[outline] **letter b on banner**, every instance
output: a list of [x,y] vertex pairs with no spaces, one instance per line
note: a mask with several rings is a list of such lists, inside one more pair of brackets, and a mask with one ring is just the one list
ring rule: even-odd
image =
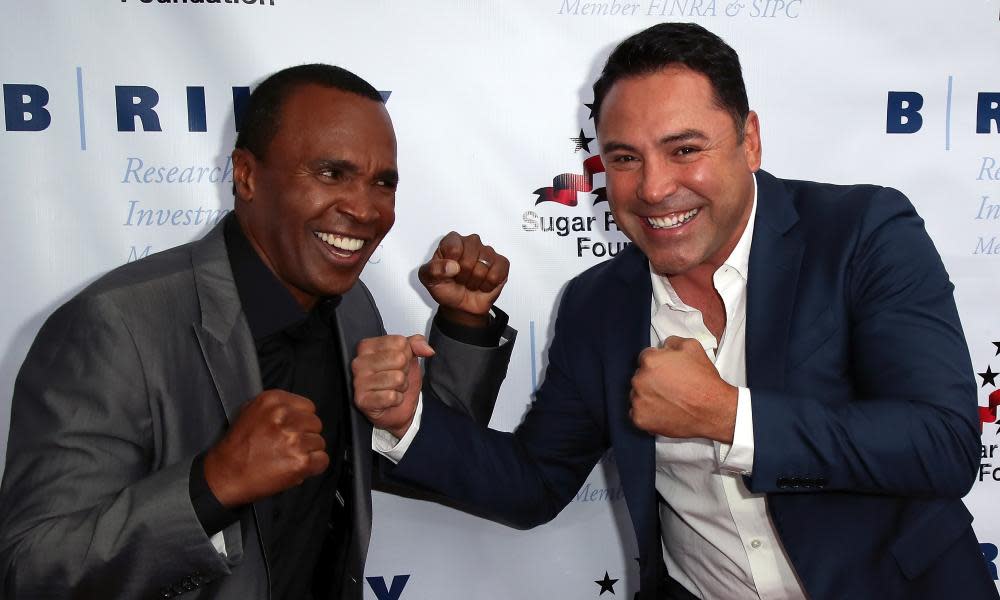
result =
[[29,84],[3,84],[3,94],[6,131],[41,131],[47,128],[51,122],[51,116],[48,110],[44,108],[49,100],[49,93],[43,86]]
[[893,133],[910,134],[921,130],[923,120],[919,111],[923,105],[923,96],[916,92],[912,92],[888,91],[886,133]]

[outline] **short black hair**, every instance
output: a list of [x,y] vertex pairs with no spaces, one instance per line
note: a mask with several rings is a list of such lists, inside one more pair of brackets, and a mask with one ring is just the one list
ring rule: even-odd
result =
[[382,96],[372,85],[357,75],[341,67],[317,63],[289,67],[270,75],[253,90],[241,115],[238,115],[240,125],[235,147],[248,150],[258,158],[264,158],[271,142],[279,129],[281,112],[284,102],[291,93],[300,86],[313,84],[355,94],[384,104]]
[[600,76],[594,84],[593,119],[598,122],[603,101],[614,84],[621,79],[636,76],[648,75],[670,66],[683,66],[706,76],[712,84],[717,105],[731,114],[738,131],[742,132],[750,110],[739,60],[737,53],[719,37],[695,23],[660,23],[633,35],[619,44],[610,55]]

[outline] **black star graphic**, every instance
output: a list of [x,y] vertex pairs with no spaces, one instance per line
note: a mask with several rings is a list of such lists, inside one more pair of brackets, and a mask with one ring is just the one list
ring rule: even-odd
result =
[[611,579],[607,571],[606,570],[603,580],[595,580],[595,583],[599,585],[601,588],[599,595],[603,595],[605,592],[609,592],[613,595],[616,594],[612,586],[620,580],[616,579]]
[[584,103],[584,107],[585,105],[590,111],[590,113],[588,117],[589,119],[593,119],[594,115],[594,103]]
[[990,364],[988,365],[987,372],[977,373],[983,380],[981,387],[985,387],[987,383],[988,383],[996,387],[995,377],[1000,373],[992,372]]
[[607,202],[607,198],[606,187],[601,187],[593,190],[591,193],[594,196],[593,205],[595,205],[601,202]]
[[578,151],[582,149],[589,153],[590,153],[589,147],[589,143],[591,142],[596,138],[585,136],[584,131],[581,129],[578,137],[569,138],[570,140],[575,142],[575,151]]
[[996,347],[997,349],[995,356],[996,355],[1000,356],[1000,342],[992,342]]

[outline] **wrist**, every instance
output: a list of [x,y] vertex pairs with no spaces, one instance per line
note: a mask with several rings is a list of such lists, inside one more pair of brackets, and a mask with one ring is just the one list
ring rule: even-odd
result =
[[215,498],[224,508],[231,509],[244,503],[237,500],[235,491],[231,489],[233,487],[229,484],[227,474],[229,471],[224,465],[220,464],[220,460],[216,455],[214,447],[205,454],[203,462],[204,481]]
[[738,401],[738,388],[727,383],[723,382],[724,386],[716,398],[719,409],[719,414],[717,415],[715,431],[711,438],[722,443],[728,444],[732,444],[735,432]]
[[412,424],[413,420],[412,415],[411,417],[404,426],[388,429],[386,430],[396,438],[397,442],[405,437],[406,434]]
[[439,313],[442,318],[452,323],[466,327],[483,328],[487,327],[490,322],[490,315],[488,310],[486,313],[480,314],[472,313],[442,305],[439,308]]

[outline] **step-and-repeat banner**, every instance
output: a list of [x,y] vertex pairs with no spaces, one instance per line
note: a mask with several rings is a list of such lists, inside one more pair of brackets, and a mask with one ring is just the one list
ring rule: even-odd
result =
[[[414,273],[446,231],[476,232],[510,258],[513,270],[501,300],[520,336],[491,426],[508,431],[517,425],[543,372],[557,298],[569,277],[618,253],[627,241],[610,220],[590,111],[591,85],[611,47],[626,36],[660,21],[694,21],[724,37],[741,55],[751,103],[762,123],[765,169],[781,177],[897,186],[916,204],[952,276],[975,370],[983,425],[980,479],[967,499],[987,561],[997,560],[1000,528],[993,517],[1000,494],[1000,382],[1000,315],[1000,0],[949,3],[931,0],[416,0],[412,1],[254,0],[1,0],[0,21],[3,124],[0,133],[0,254],[5,285],[0,320],[0,458],[6,449],[12,383],[29,345],[47,314],[99,275],[116,266],[199,237],[232,208],[230,151],[235,137],[234,108],[262,76],[293,63],[328,62],[351,68],[385,92],[398,137],[401,174],[395,227],[363,271],[392,333],[424,332],[432,308]],[[365,598],[560,598],[631,597],[638,583],[635,542],[612,460],[604,460],[558,519],[532,531],[517,531],[428,503],[377,494]],[[551,201],[554,179],[578,183],[569,204]]]

